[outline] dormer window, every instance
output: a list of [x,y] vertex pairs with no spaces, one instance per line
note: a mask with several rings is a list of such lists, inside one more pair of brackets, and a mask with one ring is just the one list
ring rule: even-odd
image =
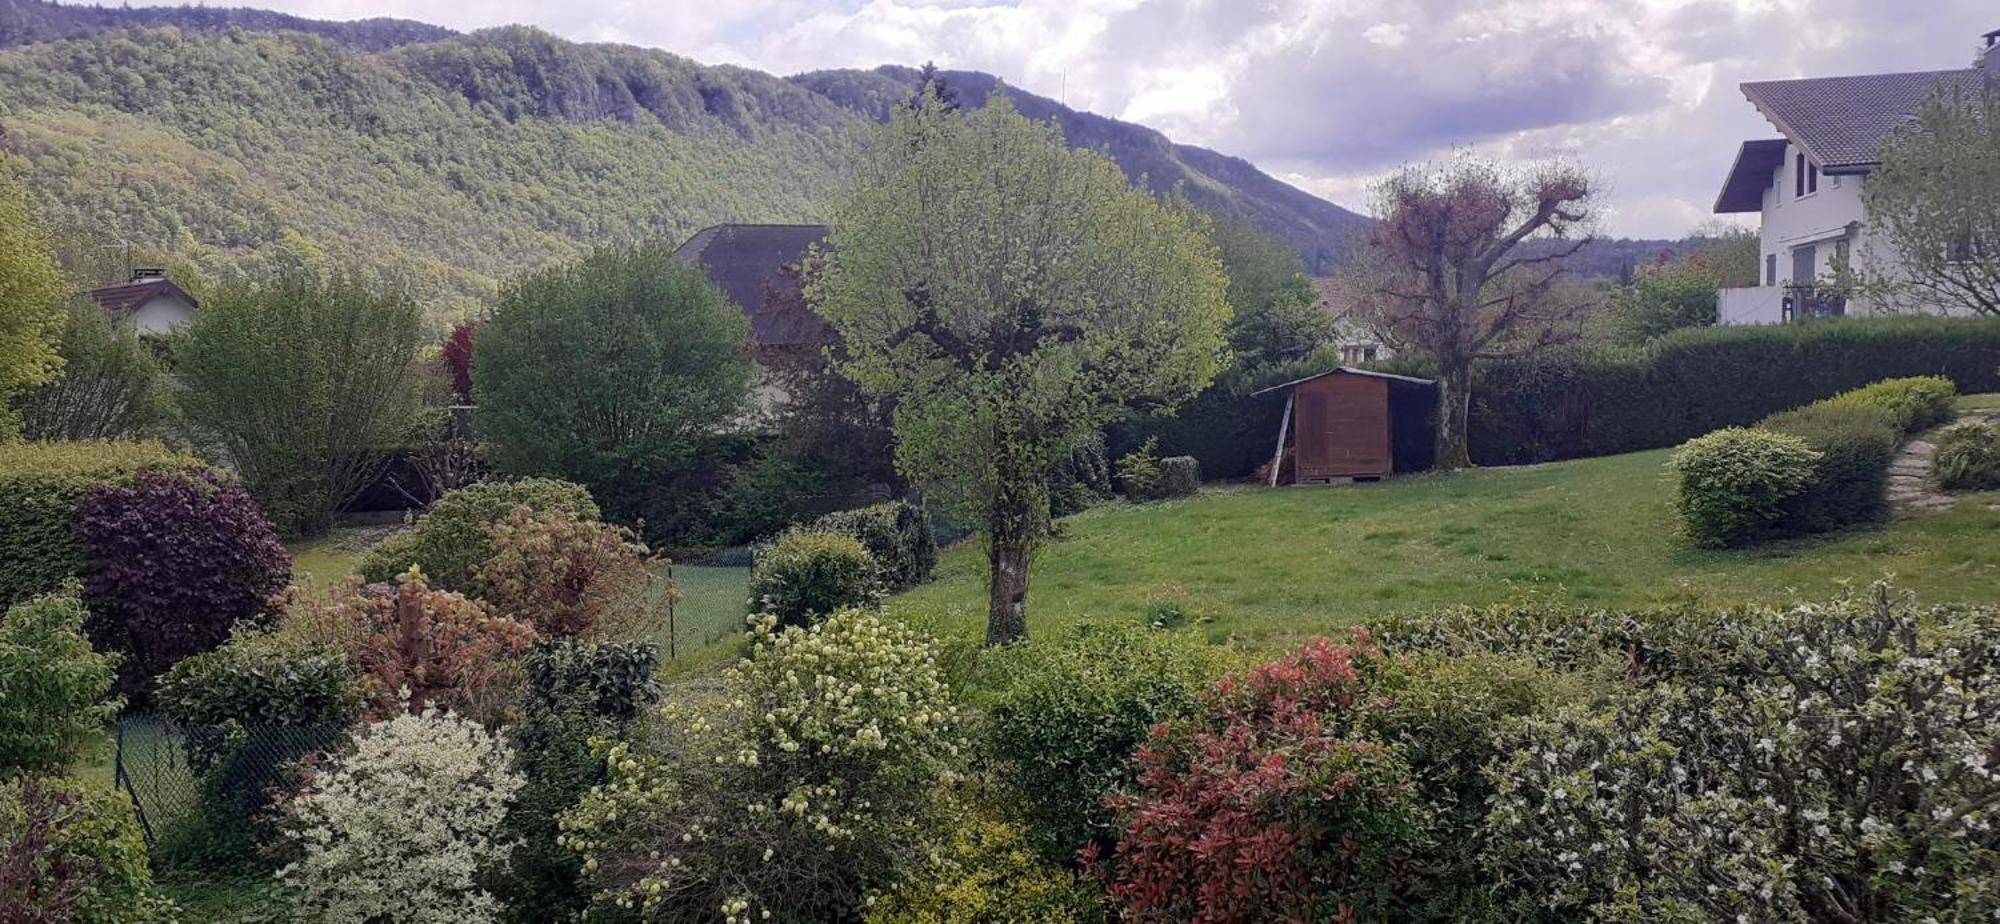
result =
[[1801,198],[1817,192],[1819,173],[1816,164],[1810,163],[1804,153],[1797,153],[1795,157],[1795,198]]

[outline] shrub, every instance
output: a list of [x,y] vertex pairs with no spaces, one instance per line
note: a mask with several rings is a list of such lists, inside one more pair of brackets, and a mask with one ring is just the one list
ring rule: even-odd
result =
[[480,482],[455,490],[442,497],[418,521],[415,528],[385,540],[363,557],[357,571],[367,582],[390,582],[414,565],[421,570],[432,587],[462,593],[477,592],[477,569],[495,555],[490,529],[522,505],[537,513],[561,510],[581,520],[598,520],[600,511],[582,485],[550,479]]
[[1193,715],[1212,681],[1224,671],[1224,655],[1192,633],[1154,631],[1130,626],[1084,625],[1061,635],[993,653],[991,668],[1004,684],[985,710],[983,741],[1009,797],[1018,804],[1035,846],[1049,859],[1067,863],[1077,850],[1092,842],[1109,845],[1115,836],[1115,818],[1104,798],[1131,783],[1135,772],[1130,759],[1155,724]]
[[43,441],[129,439],[155,433],[172,417],[171,383],[153,351],[132,326],[113,319],[99,304],[87,298],[72,299],[58,349],[63,362],[59,378],[23,393],[17,401],[25,437]]
[[1659,684],[1600,709],[1579,705],[1523,724],[1511,755],[1493,766],[1496,794],[1488,821],[1488,864],[1497,880],[1518,889],[1517,908],[1540,919],[1642,920],[1971,920],[2000,902],[2000,845],[1993,838],[1985,809],[2000,798],[2000,777],[1991,769],[1994,728],[1990,702],[2000,689],[2000,607],[1950,608],[1924,612],[1879,584],[1873,594],[1780,611],[1743,611],[1713,624],[1715,651],[1737,665],[1725,683]]
[[20,424],[12,409],[12,399],[19,390],[48,382],[60,370],[56,342],[62,326],[66,282],[47,235],[29,204],[29,197],[10,164],[0,164],[0,443],[18,438]]
[[1159,442],[1158,437],[1150,437],[1137,448],[1120,457],[1117,463],[1117,478],[1119,485],[1129,499],[1143,499],[1149,496],[1162,474],[1160,460],[1157,453]]
[[1712,326],[1718,322],[1720,277],[1702,256],[1694,256],[1670,262],[1664,259],[1654,264],[1639,267],[1630,283],[1613,290],[1606,308],[1609,321],[1618,337],[1627,342],[1640,343],[1679,329]]
[[1112,494],[1111,474],[1103,435],[1095,433],[1052,466],[1047,480],[1051,517],[1068,516],[1085,510]]
[[1939,433],[1936,442],[1937,449],[1933,458],[1933,472],[1940,488],[1954,491],[2000,489],[2000,429],[1991,424],[1978,421],[1969,421],[1948,427]]
[[0,777],[17,773],[60,773],[69,767],[85,745],[97,738],[120,705],[107,700],[113,681],[114,658],[93,651],[84,635],[85,610],[72,587],[69,592],[41,597],[11,606],[0,619]]
[[1891,412],[1878,406],[1829,400],[1767,418],[1760,427],[1772,432],[1797,437],[1818,454],[1809,485],[1787,501],[1781,518],[1783,533],[1802,533],[1823,531],[1876,518],[1883,512],[1888,468],[1902,440]]
[[77,922],[81,924],[167,924],[177,919],[176,908],[153,887],[143,837],[127,796],[118,791],[68,779],[27,777],[0,781],[0,920],[33,924],[44,922]]
[[428,709],[375,723],[355,739],[353,752],[313,779],[306,791],[287,806],[288,826],[300,856],[278,875],[296,891],[295,910],[302,919],[352,924],[386,921],[451,923],[496,921],[499,903],[477,885],[477,876],[505,860],[509,846],[498,837],[507,807],[524,782],[511,768],[507,745],[476,723]]
[[1198,461],[1191,456],[1175,456],[1160,459],[1160,476],[1149,490],[1150,499],[1165,499],[1194,496],[1199,491],[1200,473]]
[[199,466],[193,458],[151,442],[20,443],[0,445],[0,605],[7,605],[57,590],[64,582],[82,575],[84,563],[75,517],[77,502],[100,485],[126,483],[138,472],[153,470],[183,470]]
[[521,679],[520,659],[537,639],[533,628],[526,623],[490,614],[483,604],[453,592],[431,590],[421,574],[406,574],[393,589],[349,583],[322,595],[297,595],[287,616],[288,629],[343,650],[363,674],[363,690],[376,717],[406,709],[414,711],[433,705],[481,720],[498,719],[514,702]]
[[827,514],[812,523],[812,529],[847,534],[859,541],[878,564],[884,590],[898,591],[919,585],[930,579],[937,563],[938,549],[922,509],[906,501],[894,501],[861,508]]
[[1349,920],[1391,918],[1405,887],[1404,862],[1423,832],[1424,816],[1407,769],[1391,749],[1352,735],[1368,693],[1359,667],[1374,655],[1363,635],[1354,647],[1338,646],[1323,638],[1311,640],[1291,655],[1219,684],[1203,716],[1157,730],[1135,759],[1140,771],[1132,796],[1117,799],[1125,829],[1107,869],[1110,895],[1135,918],[1213,921],[1282,921],[1328,918]]
[[80,501],[75,517],[86,565],[85,587],[92,614],[91,634],[98,647],[123,652],[119,687],[137,701],[150,694],[151,681],[181,659],[217,647],[238,623],[265,616],[291,577],[291,559],[256,504],[239,484],[206,471],[190,472],[140,472],[128,484],[99,486]]
[[529,623],[544,637],[559,638],[588,634],[618,636],[657,630],[652,570],[656,562],[650,551],[625,529],[556,509],[538,513],[521,505],[490,529],[494,553],[474,574],[478,592],[496,614]]
[[875,605],[880,593],[877,562],[852,535],[814,530],[789,530],[758,555],[749,582],[751,612],[775,615],[783,626],[807,625],[839,609]]
[[1886,379],[1836,395],[1825,402],[1838,406],[1856,406],[1876,409],[1887,413],[1892,426],[1900,434],[1912,434],[1945,422],[1951,418],[1957,389],[1952,379],[1941,376],[1914,377]]
[[951,821],[920,867],[868,905],[866,924],[1083,924],[1107,919],[1099,891],[1065,868],[1037,855],[1024,828],[996,817],[982,805],[967,804],[962,797],[954,801]]
[[1674,503],[1682,531],[1694,544],[1715,547],[1739,545],[1776,531],[1785,514],[1785,504],[1809,487],[1821,456],[1797,437],[1744,428],[1727,428],[1687,442],[1674,456],[1668,465],[1676,480]]
[[931,643],[903,627],[860,612],[844,611],[809,629],[779,628],[773,617],[752,620],[752,655],[729,671],[717,695],[669,704],[659,726],[609,750],[610,779],[564,818],[565,842],[583,857],[596,908],[646,921],[756,921],[768,914],[801,920],[839,920],[859,915],[866,893],[892,885],[899,871],[914,869],[934,805],[933,790],[953,779],[960,754],[959,720]]
[[325,641],[294,631],[238,631],[222,646],[179,662],[161,678],[154,699],[165,714],[184,726],[219,726],[235,724],[344,727],[360,719],[366,702],[360,670],[344,651]]

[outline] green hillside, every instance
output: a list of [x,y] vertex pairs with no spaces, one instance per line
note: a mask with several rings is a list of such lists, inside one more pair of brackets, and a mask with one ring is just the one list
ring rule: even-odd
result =
[[[572,43],[523,26],[459,35],[405,21],[321,24],[252,10],[74,8],[32,0],[0,0],[0,52],[0,149],[12,154],[47,220],[77,236],[132,243],[149,259],[172,255],[210,273],[243,268],[285,246],[407,274],[433,298],[437,317],[460,315],[486,302],[501,279],[520,268],[575,255],[592,243],[656,234],[677,238],[722,221],[809,221],[823,218],[868,127],[913,89],[917,72],[904,68],[819,73],[784,79],[739,67],[702,65],[666,52],[628,46]],[[1172,143],[1152,130],[1067,109],[1050,100],[1019,93],[1024,112],[1061,121],[1074,143],[1104,150],[1158,189],[1178,185],[1209,207],[1236,212],[1297,245],[1316,266],[1330,263],[1359,218],[1220,154]],[[987,74],[951,73],[968,102],[982,101],[997,82]]]

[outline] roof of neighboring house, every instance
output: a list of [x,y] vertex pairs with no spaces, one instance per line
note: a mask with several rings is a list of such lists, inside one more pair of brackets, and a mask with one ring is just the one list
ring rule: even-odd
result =
[[1984,87],[1991,73],[1979,67],[1954,70],[1799,79],[1746,83],[1741,88],[1747,98],[1794,143],[1800,145],[1825,174],[1865,173],[1878,164],[1881,145],[1891,133],[1909,122],[1927,96],[1940,87],[1973,93]]
[[1411,377],[1344,366],[1340,366],[1325,372],[1275,385],[1253,392],[1253,397],[1289,388],[1325,377],[1338,374],[1346,374],[1400,381],[1423,385],[1435,384],[1433,380]]
[[85,294],[107,312],[116,315],[130,314],[154,298],[164,295],[175,296],[185,301],[190,307],[199,308],[198,301],[171,281],[163,277],[124,284],[91,289]]
[[1772,183],[1774,171],[1783,163],[1788,143],[1784,138],[1747,141],[1743,144],[1715,205],[1714,212],[1719,214],[1761,211],[1763,192]]
[[782,283],[781,270],[805,256],[812,245],[823,240],[828,230],[824,225],[796,224],[731,224],[714,225],[698,232],[676,250],[675,257],[687,264],[700,266],[708,276],[750,319],[753,337],[759,345],[776,347],[814,345],[823,342],[829,328],[825,321],[791,298],[767,305],[766,287]]

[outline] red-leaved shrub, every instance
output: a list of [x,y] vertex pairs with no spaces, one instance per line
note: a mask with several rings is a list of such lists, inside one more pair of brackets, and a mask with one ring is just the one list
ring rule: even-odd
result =
[[1400,865],[1422,826],[1406,767],[1384,745],[1352,736],[1358,710],[1369,706],[1369,694],[1357,664],[1377,654],[1364,633],[1346,647],[1318,637],[1283,658],[1217,684],[1205,713],[1190,722],[1158,726],[1137,755],[1138,777],[1134,792],[1110,799],[1124,822],[1123,835],[1103,871],[1112,897],[1136,920],[1225,922],[1377,919],[1396,899]]
[[297,595],[289,617],[299,630],[344,649],[363,673],[363,684],[377,718],[403,710],[419,714],[428,703],[483,722],[500,718],[511,705],[522,681],[520,660],[538,638],[533,627],[518,620],[492,615],[482,603],[453,592],[431,590],[419,574],[400,577],[396,586],[363,585],[353,580],[325,595]]
[[544,637],[563,638],[589,634],[601,638],[629,638],[653,634],[659,628],[655,605],[665,603],[653,586],[652,569],[657,562],[650,550],[627,529],[557,509],[538,512],[524,505],[516,508],[488,530],[496,553],[476,573],[479,596],[498,614],[529,623]]
[[154,678],[182,659],[218,647],[238,622],[269,614],[291,578],[291,560],[255,501],[237,482],[206,470],[140,472],[127,483],[101,486],[79,502],[75,521],[83,552],[89,632],[96,649],[122,652],[118,687],[130,700],[143,701]]
[[440,358],[449,376],[455,400],[460,404],[471,405],[474,400],[472,370],[474,359],[474,326],[468,323],[457,324],[441,344]]

